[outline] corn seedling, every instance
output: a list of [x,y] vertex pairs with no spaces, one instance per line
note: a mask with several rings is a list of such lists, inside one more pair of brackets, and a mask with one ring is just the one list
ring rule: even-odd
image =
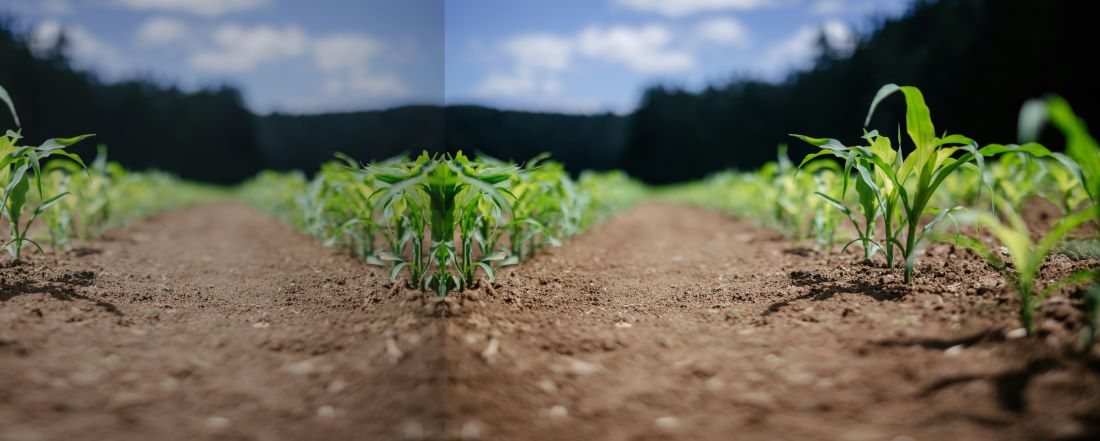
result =
[[[842,184],[842,197],[848,185],[847,171],[855,169],[854,178],[863,183],[857,186],[867,226],[874,217],[867,215],[867,210],[877,206],[884,223],[883,237],[878,244],[884,249],[888,266],[894,267],[897,256],[902,259],[906,284],[912,281],[914,268],[919,251],[929,234],[944,217],[960,207],[936,208],[929,205],[942,183],[960,168],[969,168],[977,172],[979,184],[989,185],[988,177],[984,175],[984,158],[1010,152],[1028,153],[1034,156],[1050,156],[1050,152],[1038,144],[1012,145],[991,145],[978,149],[975,142],[962,135],[936,136],[928,108],[918,88],[890,84],[881,88],[872,102],[865,124],[869,124],[876,108],[881,101],[895,92],[902,92],[906,102],[906,130],[914,149],[907,157],[899,144],[895,150],[889,139],[873,131],[863,135],[870,145],[849,147],[834,139],[814,138],[798,135],[794,136],[823,149],[805,158],[803,164],[823,155],[831,155],[843,160],[846,180]],[[866,233],[868,227],[864,227],[857,240],[870,245],[870,235]],[[874,204],[862,202],[874,197]],[[923,221],[927,215],[933,216],[929,221]],[[834,198],[833,203],[842,202]]]
[[[35,220],[52,205],[68,194],[64,192],[56,195],[46,196],[43,190],[41,163],[44,159],[54,156],[68,157],[82,166],[83,162],[75,155],[67,152],[63,149],[92,135],[85,135],[69,138],[59,138],[49,139],[37,147],[16,145],[23,137],[17,132],[8,130],[4,136],[0,136],[0,183],[3,187],[2,205],[3,215],[7,222],[9,231],[9,240],[2,245],[10,254],[15,262],[20,261],[22,248],[26,242],[41,250],[41,246],[28,237],[28,231]],[[6,90],[0,88],[0,100],[6,104],[18,125],[18,117],[13,104]],[[40,202],[31,202],[32,190],[37,190],[37,197]],[[24,217],[30,208],[29,218],[24,221]]]
[[[1043,125],[1048,121],[1058,128],[1064,134],[1066,141],[1065,155],[1056,154],[1056,158],[1064,165],[1067,171],[1075,176],[1091,202],[1091,210],[1095,215],[1097,231],[1100,234],[1100,145],[1089,132],[1086,123],[1074,113],[1067,101],[1057,96],[1051,96],[1044,99],[1036,99],[1028,101],[1021,110],[1019,120],[1020,137],[1023,142],[1036,139]],[[1100,328],[1100,271],[1095,271],[1094,286],[1084,294],[1088,323],[1083,336],[1087,347],[1091,347]],[[1063,204],[1067,213],[1077,208],[1078,201],[1071,199]],[[1067,180],[1059,179],[1059,188],[1072,192],[1072,185]]]
[[[502,218],[511,218],[510,205],[500,184],[519,171],[516,167],[479,164],[472,161],[460,152],[453,157],[432,160],[425,152],[412,164],[368,167],[369,171],[384,184],[375,207],[375,216],[382,216],[388,209],[405,211],[396,220],[402,224],[407,218],[426,219],[431,241],[426,262],[419,261],[419,250],[411,250],[412,256],[402,255],[392,251],[384,254],[381,259],[396,261],[395,269],[407,265],[414,274],[413,282],[424,289],[433,290],[442,297],[453,290],[462,290],[475,284],[474,273],[476,268],[483,268],[491,280],[494,276],[490,262],[505,258],[501,252],[475,257],[473,253],[474,241],[480,239],[472,233],[477,230],[476,223],[489,221],[484,214],[499,210]],[[423,232],[413,224],[401,230],[402,238],[395,229],[391,231],[396,244],[422,237]],[[459,230],[461,253],[456,249],[455,230]]]
[[1035,289],[1039,271],[1045,259],[1068,234],[1096,216],[1095,206],[1062,218],[1037,242],[1031,240],[1031,233],[1024,221],[1008,203],[1000,203],[999,210],[1003,222],[991,213],[969,212],[958,217],[963,221],[974,224],[989,232],[1007,252],[1008,260],[1003,259],[999,248],[987,244],[975,238],[958,234],[944,238],[972,250],[981,256],[1010,283],[1015,287],[1020,304],[1019,321],[1029,334],[1034,331],[1033,317],[1036,306],[1052,292],[1070,283],[1083,281],[1092,275],[1091,271],[1081,273],[1051,284],[1041,290]]

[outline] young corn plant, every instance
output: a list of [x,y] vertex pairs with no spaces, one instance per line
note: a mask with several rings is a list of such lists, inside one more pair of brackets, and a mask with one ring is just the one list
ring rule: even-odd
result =
[[[899,141],[896,149],[891,146],[890,140],[873,131],[863,136],[871,145],[848,147],[834,139],[814,138],[798,135],[793,135],[823,149],[806,158],[805,162],[822,155],[831,155],[843,160],[845,171],[856,169],[855,178],[864,184],[855,186],[862,202],[874,197],[875,203],[862,204],[866,226],[875,218],[866,214],[877,205],[884,224],[883,238],[877,243],[884,249],[888,267],[894,267],[898,256],[902,261],[905,283],[911,283],[914,273],[914,267],[921,248],[937,224],[947,215],[961,207],[936,208],[930,205],[944,181],[959,169],[965,167],[975,169],[982,184],[988,185],[988,179],[984,173],[984,158],[1008,152],[1023,152],[1038,156],[1049,156],[1049,151],[1035,143],[1018,146],[992,145],[979,149],[974,141],[962,135],[936,136],[929,110],[919,89],[913,87],[890,84],[882,87],[873,99],[865,124],[869,123],[880,101],[896,92],[901,92],[906,102],[906,131],[913,146],[912,151],[905,156]],[[856,238],[862,243],[871,244],[869,235],[865,233]]]
[[[431,242],[427,252],[428,258],[419,279],[413,278],[414,283],[424,289],[433,290],[440,296],[446,296],[450,291],[466,289],[476,283],[475,269],[488,267],[487,276],[493,277],[490,262],[502,259],[502,255],[495,253],[475,258],[472,252],[474,242],[477,238],[474,233],[483,202],[500,209],[502,218],[511,218],[510,205],[500,184],[519,171],[516,167],[478,164],[459,152],[453,157],[448,156],[441,159],[433,159],[425,152],[414,162],[406,166],[367,167],[383,184],[381,195],[375,205],[374,215],[381,217],[389,206],[403,202],[406,210],[421,212],[426,221]],[[381,258],[406,265],[415,258],[386,252]],[[455,236],[458,228],[462,252],[458,253]],[[416,236],[416,230],[408,233]]]
[[[820,189],[815,194],[833,206],[848,219],[856,233],[856,237],[842,246],[841,253],[845,252],[852,244],[859,243],[863,251],[864,260],[869,262],[882,246],[875,239],[875,229],[877,220],[883,212],[880,202],[879,192],[869,186],[868,182],[876,182],[873,178],[866,180],[856,179],[854,184],[858,198],[857,200],[858,214],[847,206],[846,202],[849,183],[850,168],[853,164],[845,157],[846,161],[842,179],[840,195],[832,196]],[[804,161],[799,167],[805,166],[808,162]],[[844,156],[848,154],[844,152],[837,152]],[[883,185],[881,179],[877,184]],[[857,218],[862,218],[862,224]],[[809,163],[813,164],[819,161]]]
[[[73,198],[69,198],[56,204],[56,208],[43,216],[43,220],[47,227],[49,242],[54,250],[66,249],[70,244],[71,238],[76,235],[74,229],[75,208],[73,204],[66,204],[62,202],[72,202]],[[58,161],[48,163],[45,169],[44,187],[52,194],[59,194],[69,192],[72,185],[72,176],[65,167],[58,167]]]
[[1024,221],[1007,201],[999,201],[999,212],[1004,221],[989,213],[977,212],[968,212],[958,216],[962,221],[979,226],[994,236],[999,244],[1006,249],[1010,260],[1003,259],[999,247],[988,245],[976,238],[958,234],[946,237],[947,240],[970,249],[980,255],[1016,289],[1020,304],[1019,321],[1030,335],[1034,330],[1033,316],[1037,305],[1054,291],[1070,283],[1080,282],[1092,276],[1095,271],[1086,271],[1053,283],[1040,290],[1036,285],[1040,269],[1045,259],[1068,234],[1097,216],[1095,205],[1060,219],[1039,241],[1032,241],[1030,231]]
[[512,195],[511,210],[512,216],[506,226],[509,242],[509,263],[515,263],[526,259],[546,247],[559,245],[564,237],[574,234],[579,230],[579,220],[575,213],[576,207],[571,206],[571,202],[576,201],[574,184],[560,164],[546,161],[546,155],[541,155],[526,163],[521,173],[515,173],[505,184],[508,192]]
[[1052,155],[1075,173],[1093,205],[1100,205],[1100,146],[1089,132],[1087,124],[1075,114],[1067,101],[1057,96],[1052,96],[1045,99],[1028,101],[1021,110],[1020,121],[1020,137],[1022,142],[1034,141],[1042,128],[1048,121],[1063,133],[1066,140],[1065,155],[1058,154]]
[[[1067,101],[1057,96],[1051,96],[1044,99],[1034,99],[1027,102],[1021,110],[1019,121],[1020,141],[1031,141],[1036,139],[1043,125],[1048,121],[1062,132],[1066,140],[1065,156],[1054,156],[1074,174],[1091,202],[1098,234],[1100,234],[1100,143],[1090,134],[1086,123],[1074,113]],[[1094,277],[1094,286],[1084,294],[1088,323],[1082,337],[1087,347],[1091,347],[1100,329],[1100,271],[1096,271]],[[1067,212],[1077,208],[1067,203]]]
[[70,245],[71,239],[86,241],[103,233],[111,219],[111,195],[112,169],[121,167],[107,161],[106,147],[100,146],[95,160],[86,168],[68,159],[51,160],[44,169],[46,174],[45,187],[49,193],[56,194],[68,192],[71,196],[58,201],[54,209],[44,213],[42,217],[48,228],[51,245],[56,248],[64,248]]
[[[28,237],[29,230],[34,221],[52,205],[69,193],[65,192],[49,196],[44,195],[41,165],[42,161],[53,156],[67,157],[84,166],[79,157],[63,149],[92,135],[85,135],[69,138],[59,138],[49,139],[37,147],[16,145],[23,137],[17,132],[8,129],[4,136],[0,136],[0,184],[3,188],[1,208],[9,230],[9,237],[2,247],[8,251],[15,263],[21,260],[21,250],[26,243],[30,243],[40,250],[42,246]],[[6,104],[18,126],[19,122],[15,108],[7,91],[0,87],[0,100]],[[33,198],[32,190],[37,190],[37,203]]]

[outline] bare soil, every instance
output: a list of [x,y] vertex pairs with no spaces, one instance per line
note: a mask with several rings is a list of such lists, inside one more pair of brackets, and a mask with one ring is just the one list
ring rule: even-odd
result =
[[437,438],[442,431],[442,324],[424,319],[417,293],[410,303],[381,270],[368,267],[239,204],[217,204],[156,216],[73,251],[59,254],[25,253],[29,261],[0,269],[0,440],[397,439],[405,435]]
[[[948,245],[930,246],[912,285],[902,284],[901,273],[849,254],[827,254],[800,246],[747,222],[693,208],[660,204],[641,205],[522,265],[501,270],[494,284],[441,299],[389,282],[388,276],[238,204],[217,204],[157,216],[68,253],[29,253],[29,262],[0,269],[0,440],[105,439],[235,439],[730,440],[970,440],[1083,440],[1100,438],[1100,350],[1083,354],[1076,343],[1084,318],[1073,287],[1058,293],[1040,307],[1040,336],[1016,339],[1015,293],[978,259]],[[1042,271],[1046,281],[1098,263],[1058,255]]]
[[[1001,440],[1100,439],[1100,357],[1074,352],[1084,316],[1071,288],[1041,306],[1037,338],[1011,338],[1017,325],[1014,292],[978,259],[948,245],[930,246],[912,286],[902,283],[900,271],[865,263],[855,254],[831,255],[803,248],[768,231],[723,215],[679,206],[647,204],[613,218],[555,250],[499,275],[497,283],[480,291],[465,293],[446,325],[446,432],[454,439],[476,435],[493,440],[758,440]],[[1043,269],[1044,278],[1060,277],[1097,263],[1056,257]]]

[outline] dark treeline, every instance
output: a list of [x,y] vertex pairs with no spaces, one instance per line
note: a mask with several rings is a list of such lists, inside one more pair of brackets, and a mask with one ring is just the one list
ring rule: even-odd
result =
[[[785,136],[788,132],[836,138],[849,143],[857,143],[870,101],[879,87],[890,82],[921,87],[928,102],[938,132],[963,133],[982,143],[1016,143],[1016,125],[1019,108],[1026,99],[1053,92],[1066,97],[1085,120],[1100,125],[1100,93],[1090,61],[1098,39],[1089,29],[1091,20],[1079,2],[1051,0],[946,0],[915,3],[904,17],[881,23],[874,32],[862,38],[851,55],[842,57],[825,48],[811,70],[794,74],[780,85],[741,80],[695,93],[656,87],[646,92],[641,106],[633,115],[623,167],[651,183],[697,178],[701,174],[728,167],[751,168],[775,158],[776,144],[790,142],[792,156],[800,157],[812,148]],[[902,100],[894,98],[872,122],[872,127],[896,128],[903,111]]]
[[[889,82],[919,86],[924,92],[939,132],[963,133],[983,143],[1015,141],[1017,111],[1026,99],[1053,92],[1065,96],[1085,120],[1100,125],[1100,95],[1090,62],[1097,40],[1090,31],[1089,15],[1070,0],[938,0],[915,2],[903,17],[882,21],[846,55],[823,45],[813,67],[776,84],[742,78],[694,92],[657,85],[645,91],[640,107],[630,115],[569,115],[508,111],[472,106],[411,106],[381,111],[314,115],[253,115],[244,107],[239,93],[229,86],[189,93],[144,80],[104,83],[92,75],[72,69],[59,48],[44,54],[32,54],[25,38],[0,21],[0,80],[16,101],[30,143],[54,136],[93,132],[110,147],[112,157],[133,168],[157,167],[189,178],[215,182],[236,182],[264,168],[313,170],[338,150],[364,161],[419,151],[461,150],[521,161],[547,151],[574,170],[622,168],[650,182],[661,183],[693,179],[726,167],[753,168],[775,157],[776,145],[789,142],[795,159],[812,149],[787,137],[788,132],[833,137],[855,144],[871,97],[880,86]],[[897,127],[902,108],[900,98],[889,101],[872,125],[881,128]],[[83,155],[93,155],[94,143],[77,149]]]
[[[105,84],[89,73],[72,69],[63,54],[64,39],[52,50],[45,54],[32,54],[25,36],[12,33],[10,22],[0,23],[0,82],[11,94],[23,124],[24,142],[36,144],[48,138],[95,133],[99,142],[109,143],[111,156],[128,166],[139,169],[154,167],[177,172],[192,179],[214,182],[232,182],[248,175],[260,160],[254,137],[252,115],[241,103],[240,93],[230,88],[219,88],[190,93],[140,80]],[[71,149],[86,159],[95,155],[95,143],[86,142]],[[15,129],[5,110],[0,117],[0,127]]]
[[387,110],[311,115],[291,115],[275,114],[256,117],[257,136],[265,161],[262,167],[280,170],[299,169],[314,171],[320,164],[333,158],[335,153],[340,152],[362,161],[379,160],[403,154],[413,154],[421,150],[438,151],[443,143],[443,109],[438,106],[406,106]]
[[[140,79],[112,83],[102,81],[93,74],[72,68],[66,56],[64,39],[45,53],[32,51],[26,34],[13,31],[12,21],[0,18],[0,82],[11,94],[20,116],[25,143],[38,144],[47,138],[96,133],[95,141],[82,143],[71,149],[86,159],[95,156],[97,142],[108,145],[110,157],[133,169],[154,168],[172,172],[189,179],[218,183],[234,183],[250,177],[263,168],[314,170],[338,150],[366,161],[427,148],[432,150],[443,144],[442,110],[439,106],[407,107],[378,111],[300,116],[279,115],[255,116],[245,107],[239,91],[229,86],[190,92]],[[6,111],[0,112],[0,129],[15,128]]]
[[546,152],[553,152],[553,158],[569,166],[572,170],[620,168],[628,130],[628,119],[611,114],[585,116],[498,110],[479,106],[447,106],[446,111],[446,145],[450,151],[462,150],[466,152],[483,153],[497,158],[521,161]]

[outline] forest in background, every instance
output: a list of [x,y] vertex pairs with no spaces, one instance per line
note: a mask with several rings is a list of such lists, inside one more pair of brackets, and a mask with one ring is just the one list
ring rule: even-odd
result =
[[[777,144],[789,142],[788,132],[833,137],[855,144],[871,97],[880,86],[890,82],[920,86],[930,104],[938,131],[961,132],[983,143],[1015,141],[1017,111],[1024,100],[1052,92],[1066,97],[1086,121],[1100,122],[1099,90],[1089,66],[1096,37],[1087,32],[1090,18],[1076,2],[1065,0],[931,0],[915,2],[902,17],[881,21],[871,33],[861,36],[853,51],[842,54],[822,43],[814,66],[776,83],[741,78],[695,91],[656,85],[644,91],[639,108],[628,115],[571,115],[502,110],[476,106],[410,106],[378,111],[308,115],[254,115],[245,107],[239,91],[228,86],[189,92],[143,79],[109,83],[72,67],[61,46],[45,54],[30,51],[26,36],[12,30],[12,19],[0,23],[0,81],[12,94],[25,125],[24,134],[33,143],[48,134],[97,133],[98,141],[110,145],[111,157],[134,169],[159,168],[193,180],[234,183],[266,168],[314,170],[338,150],[364,161],[423,150],[480,152],[518,162],[547,151],[574,170],[621,168],[653,184],[691,180],[724,168],[752,169],[775,157]],[[877,127],[896,126],[902,103],[888,103],[872,124]],[[811,151],[800,143],[790,143],[794,159]],[[82,154],[93,155],[94,144],[76,149]]]

